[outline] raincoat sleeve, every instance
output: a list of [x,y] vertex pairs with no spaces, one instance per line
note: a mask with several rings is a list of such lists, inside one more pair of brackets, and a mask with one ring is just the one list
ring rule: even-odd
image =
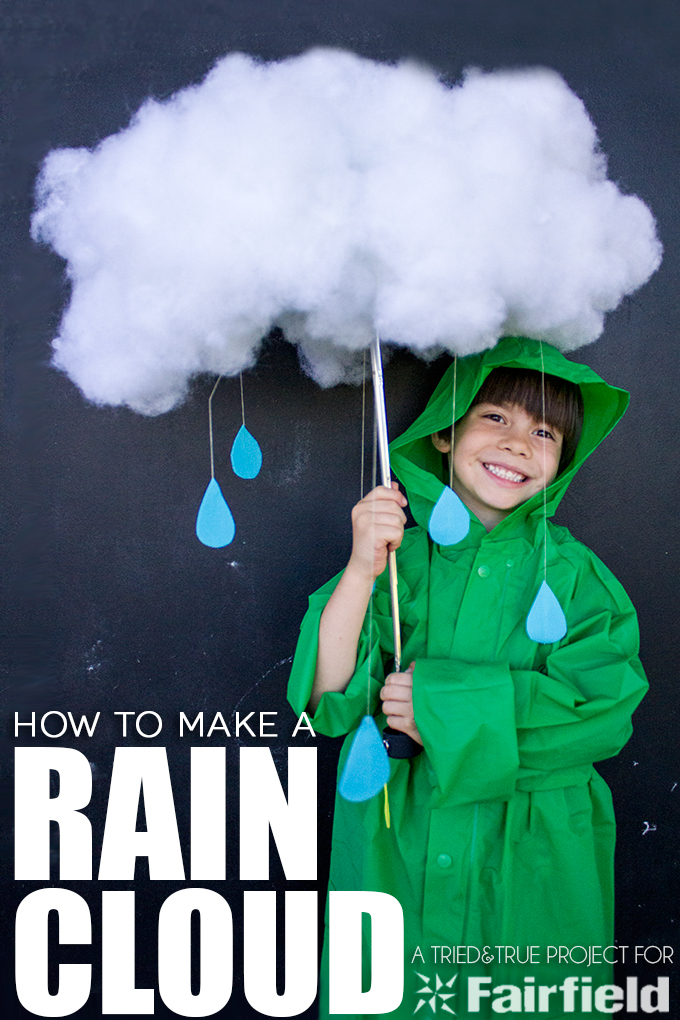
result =
[[[381,636],[383,631],[391,630],[391,618],[382,593],[375,593],[371,615],[365,619],[358,646],[356,670],[344,692],[328,692],[323,695],[315,713],[309,717],[314,729],[328,736],[344,735],[356,728],[367,713],[375,714],[380,703],[379,692],[384,682],[385,666],[381,649]],[[300,634],[288,684],[288,700],[297,715],[306,710],[313,684],[317,659],[319,626],[322,613],[340,578],[340,573],[310,597],[308,610],[301,624]]]
[[552,648],[539,669],[513,669],[507,662],[467,663],[462,661],[417,659],[414,675],[414,715],[440,791],[455,804],[487,799],[509,799],[517,788],[542,789],[588,782],[593,763],[618,754],[632,733],[631,715],[648,687],[637,655],[639,642],[636,614],[623,588],[593,554],[588,554],[567,610],[568,630],[565,640]]

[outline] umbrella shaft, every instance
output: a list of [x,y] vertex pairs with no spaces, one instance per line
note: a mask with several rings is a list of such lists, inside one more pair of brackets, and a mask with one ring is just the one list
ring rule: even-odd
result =
[[[389,447],[382,363],[379,338],[377,333],[371,345],[371,356],[374,398],[379,456],[382,484],[387,487],[391,486],[391,476],[389,458]],[[401,637],[400,633],[396,552],[392,551],[388,553],[389,576],[394,644],[394,672],[400,672],[401,656]]]

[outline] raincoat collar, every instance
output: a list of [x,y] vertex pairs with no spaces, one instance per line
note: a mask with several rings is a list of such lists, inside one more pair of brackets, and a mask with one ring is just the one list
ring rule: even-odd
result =
[[[545,493],[547,515],[552,516],[577,470],[618,422],[628,405],[629,393],[608,384],[587,366],[570,361],[549,343],[519,337],[504,337],[494,348],[457,360],[455,413],[457,421],[465,414],[482,384],[491,371],[499,367],[541,370],[543,364],[546,373],[571,381],[580,387],[584,406],[583,428],[573,460],[552,482]],[[423,412],[407,430],[390,444],[391,467],[406,489],[411,511],[418,524],[427,528],[433,508],[448,483],[441,454],[433,447],[430,437],[433,433],[450,427],[453,415],[453,364],[445,373]],[[497,537],[519,523],[541,520],[545,495],[541,492],[516,508],[492,530],[489,536]]]

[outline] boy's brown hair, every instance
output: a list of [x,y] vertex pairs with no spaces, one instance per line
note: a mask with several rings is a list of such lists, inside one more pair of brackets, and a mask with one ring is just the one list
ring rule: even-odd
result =
[[[545,399],[545,423],[563,433],[563,443],[558,473],[565,469],[573,458],[580,437],[583,419],[583,402],[579,386],[555,375],[545,374],[543,387],[541,373],[533,370],[502,367],[493,370],[487,377],[477,393],[470,406],[488,402],[499,405],[518,405],[537,421],[543,420],[543,399]],[[450,438],[450,429],[440,431],[440,436]]]

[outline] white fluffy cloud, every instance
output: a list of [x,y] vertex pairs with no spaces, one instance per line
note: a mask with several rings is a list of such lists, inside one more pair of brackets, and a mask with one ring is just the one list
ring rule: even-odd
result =
[[442,83],[433,71],[413,64],[385,65],[343,51],[317,50],[276,63],[264,64],[239,53],[222,58],[201,84],[180,91],[165,102],[146,101],[127,127],[93,149],[60,149],[48,154],[39,179],[32,233],[64,257],[73,292],[54,343],[54,362],[97,404],[125,404],[146,415],[164,412],[182,401],[192,377],[203,372],[233,374],[254,364],[260,339],[277,323],[299,347],[304,368],[323,386],[352,378],[358,354],[375,333],[426,356],[441,348],[464,355],[491,346],[504,333],[543,337],[567,352],[600,336],[604,314],[647,280],[661,262],[653,215],[639,198],[623,195],[608,178],[594,128],[583,105],[556,73],[544,69],[468,74],[458,87]]

